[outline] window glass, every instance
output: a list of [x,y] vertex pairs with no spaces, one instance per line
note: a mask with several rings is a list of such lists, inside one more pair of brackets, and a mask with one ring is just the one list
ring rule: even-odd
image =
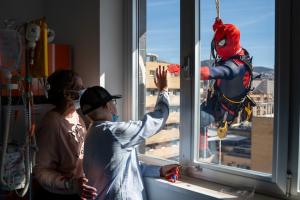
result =
[[[216,8],[215,1],[202,0],[200,4],[200,38],[201,42],[200,53],[201,64],[200,69],[201,74],[200,89],[201,118],[199,138],[197,149],[198,159],[201,162],[217,164],[261,172],[272,174],[273,140],[274,94],[275,68],[274,64],[275,40],[275,0],[256,0],[246,1],[234,0],[220,1],[220,13],[223,24],[216,24],[216,34],[212,27],[215,21],[216,15]],[[252,109],[251,113],[247,114],[248,107],[242,105],[248,105],[247,100],[243,101],[250,79],[250,72],[243,57],[240,55],[246,55],[245,51],[240,49],[238,45],[237,29],[229,24],[234,24],[240,31],[240,45],[248,51],[252,58],[253,72],[253,78],[251,90],[248,95],[256,105]],[[211,48],[213,45],[216,49],[217,57],[215,61],[211,55]],[[222,133],[220,128],[226,128],[226,122],[227,120],[228,129],[226,136],[222,138]],[[240,57],[229,58],[238,54]],[[214,44],[210,43],[215,36]],[[249,62],[252,60],[245,60]]]
[[179,144],[180,104],[180,84],[179,47],[180,17],[179,13],[180,9],[180,4],[179,0],[140,0],[139,12],[140,10],[139,23],[139,83],[141,83],[139,89],[139,115],[140,119],[147,112],[153,111],[157,98],[158,92],[153,81],[155,74],[155,69],[161,66],[163,66],[168,69],[168,83],[170,98],[170,114],[165,126],[159,133],[147,139],[144,145],[140,145],[140,153],[150,156],[173,160],[179,160]]

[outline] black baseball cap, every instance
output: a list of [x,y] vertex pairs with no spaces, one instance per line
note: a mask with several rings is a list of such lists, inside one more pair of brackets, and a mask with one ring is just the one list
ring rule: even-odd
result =
[[102,87],[98,86],[94,86],[86,89],[85,91],[82,95],[80,99],[80,105],[82,112],[84,115],[100,107],[105,105],[108,102],[114,99],[118,99],[122,97],[121,95],[111,95],[107,90]]

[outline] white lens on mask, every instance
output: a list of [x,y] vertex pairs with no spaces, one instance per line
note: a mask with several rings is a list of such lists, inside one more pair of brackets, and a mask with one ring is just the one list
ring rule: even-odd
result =
[[226,39],[223,39],[218,42],[218,46],[219,46],[223,47],[226,43]]

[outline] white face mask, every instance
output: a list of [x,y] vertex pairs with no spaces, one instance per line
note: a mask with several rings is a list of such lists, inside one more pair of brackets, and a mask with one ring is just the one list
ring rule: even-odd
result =
[[80,99],[82,95],[86,90],[87,89],[81,89],[83,90],[79,90],[79,99]]
[[80,100],[79,99],[77,100],[73,100],[73,104],[74,104],[76,110],[80,109]]
[[79,98],[77,100],[73,100],[73,104],[74,104],[76,110],[80,109],[80,100],[82,95],[85,91],[87,89],[83,89],[77,92],[79,92]]

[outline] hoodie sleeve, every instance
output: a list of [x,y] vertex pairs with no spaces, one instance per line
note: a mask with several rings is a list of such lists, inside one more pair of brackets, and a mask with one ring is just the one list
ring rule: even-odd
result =
[[155,107],[153,112],[150,112],[144,115],[143,119],[139,121],[134,121],[114,123],[110,128],[111,131],[114,136],[121,144],[123,148],[132,147],[137,145],[143,141],[147,138],[159,132],[163,126],[164,126],[169,114],[169,99],[168,92],[164,91],[159,93]]

